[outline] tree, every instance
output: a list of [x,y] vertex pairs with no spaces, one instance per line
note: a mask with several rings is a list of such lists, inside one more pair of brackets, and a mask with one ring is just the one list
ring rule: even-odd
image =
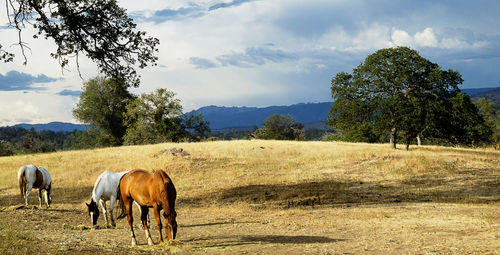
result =
[[266,119],[263,123],[263,128],[258,129],[254,132],[254,136],[259,139],[289,140],[305,140],[305,135],[303,129],[303,125],[298,122],[294,122],[292,115],[283,115],[273,114]]
[[124,139],[126,144],[148,144],[172,141],[177,142],[183,139],[194,140],[198,140],[206,136],[209,130],[208,123],[203,120],[201,115],[191,116],[186,116],[182,114],[182,107],[179,100],[174,98],[175,94],[163,88],[160,88],[151,93],[144,93],[139,97],[132,101],[127,107],[125,115],[125,121],[127,128]]
[[500,149],[500,107],[496,105],[492,102],[483,97],[478,99],[474,102],[477,107],[481,113],[486,124],[492,131],[491,141],[496,149]]
[[99,133],[95,131],[95,129],[88,130],[82,131],[76,130],[68,134],[64,142],[64,148],[67,148],[75,150],[82,149],[91,149],[99,147],[98,141]]
[[123,144],[123,139],[126,129],[124,122],[124,115],[127,104],[136,97],[130,94],[124,81],[116,78],[108,79],[100,76],[90,80],[83,85],[83,90],[76,107],[73,111],[73,116],[79,120],[86,124],[90,124],[94,131],[99,131],[98,142],[102,146],[116,146]]
[[189,138],[189,140],[194,141],[199,141],[205,138],[207,138],[210,132],[209,123],[208,121],[204,121],[201,113],[196,115],[192,114],[184,114],[181,120],[181,124],[180,129],[184,131],[184,136]]
[[42,136],[32,128],[31,130],[25,130],[24,134],[22,138],[22,146],[25,153],[34,153],[51,152],[56,151],[56,146],[55,142],[51,141],[48,139]]
[[[63,69],[68,65],[70,57],[74,57],[78,67],[78,57],[82,53],[97,64],[100,71],[107,76],[123,80],[126,84],[137,87],[140,83],[139,78],[133,66],[138,64],[139,68],[144,68],[149,64],[156,65],[157,58],[155,54],[159,40],[152,37],[146,37],[146,33],[142,31],[135,31],[136,25],[127,15],[125,9],[119,7],[116,0],[76,0],[72,1],[50,0],[41,1],[27,0],[6,0],[5,4],[10,26],[18,30],[18,44],[22,52],[25,65],[27,61],[25,50],[28,46],[22,39],[22,30],[29,25],[38,30],[34,37],[53,38],[58,50],[50,55],[58,61]],[[13,60],[14,55],[2,49],[0,44],[0,60],[7,62]]]
[[475,147],[483,143],[490,143],[492,132],[490,127],[487,126],[477,107],[473,103],[469,96],[462,93],[458,93],[450,99],[451,105],[447,113],[451,114],[451,122],[448,127],[451,138],[455,145],[464,144]]
[[452,70],[443,70],[437,65],[420,56],[417,51],[404,47],[382,49],[368,56],[363,63],[353,70],[353,74],[339,73],[332,79],[331,88],[334,101],[328,116],[328,123],[335,129],[341,133],[347,133],[357,129],[369,134],[378,140],[384,140],[388,133],[391,146],[395,148],[399,136],[403,137],[407,150],[412,141],[424,131],[434,127],[429,121],[429,114],[442,115],[440,106],[445,106],[444,100],[460,91],[458,87],[463,81],[459,73]]
[[14,150],[12,145],[8,142],[6,141],[0,140],[0,156],[10,156],[14,154]]

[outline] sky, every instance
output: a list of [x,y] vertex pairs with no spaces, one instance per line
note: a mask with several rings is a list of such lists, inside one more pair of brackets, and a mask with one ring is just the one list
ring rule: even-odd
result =
[[[175,92],[186,112],[210,105],[223,106],[250,106],[257,107],[331,101],[330,80],[339,72],[350,72],[370,54],[380,49],[399,46],[407,46],[416,50],[424,57],[446,69],[453,69],[462,74],[464,82],[461,88],[500,87],[500,1],[494,0],[321,0],[169,0],[119,0],[118,2],[138,24],[138,28],[159,39],[158,66],[138,70],[142,78],[140,88],[130,89],[134,94],[149,93],[160,87]],[[81,78],[73,58],[67,70],[63,70],[49,54],[55,50],[54,42],[42,38],[32,39],[33,29],[28,27],[22,31],[23,39],[31,49],[27,53],[28,62],[25,66],[19,48],[13,45],[17,39],[17,32],[7,27],[7,16],[3,6],[0,10],[0,45],[16,54],[14,62],[0,64],[0,127],[22,123],[47,123],[53,121],[79,123],[71,114],[78,101],[83,83],[99,74],[96,64],[84,58],[79,61]]]

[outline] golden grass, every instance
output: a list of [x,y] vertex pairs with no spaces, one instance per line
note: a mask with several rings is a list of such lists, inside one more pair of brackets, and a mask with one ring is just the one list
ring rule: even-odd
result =
[[[222,191],[236,192],[240,187],[248,187],[243,192],[252,192],[250,186],[269,193],[268,188],[284,189],[302,184],[311,185],[317,184],[316,191],[320,199],[324,190],[348,190],[363,183],[377,189],[381,186],[398,185],[403,193],[428,193],[433,188],[438,194],[441,188],[448,189],[446,183],[461,186],[467,186],[467,178],[455,179],[456,175],[466,171],[469,175],[497,172],[500,167],[500,152],[486,149],[462,149],[427,146],[418,148],[414,147],[409,151],[392,149],[385,145],[320,142],[287,142],[254,140],[256,141],[226,141],[199,143],[162,144],[142,146],[130,146],[92,150],[72,151],[4,157],[0,157],[0,186],[3,194],[15,195],[19,194],[16,178],[17,169],[24,164],[33,164],[46,167],[52,175],[55,201],[59,195],[56,189],[63,188],[67,199],[82,199],[76,194],[92,187],[98,175],[105,170],[120,171],[140,168],[148,170],[163,169],[171,176],[178,190],[179,198],[200,200],[205,196]],[[157,157],[155,156],[159,151],[174,147],[181,147],[191,155],[182,157],[167,154]],[[459,198],[466,202],[481,197],[470,194]],[[276,200],[291,199],[299,194],[282,194]],[[427,181],[440,182],[435,185],[428,185]]]
[[[500,229],[500,152],[490,149],[451,148],[434,146],[412,147],[410,151],[399,149],[395,150],[384,144],[373,144],[330,142],[254,141],[222,141],[198,143],[170,143],[142,146],[129,146],[91,150],[57,152],[53,153],[0,157],[0,189],[2,197],[0,205],[4,209],[22,203],[17,184],[16,175],[20,165],[31,164],[47,167],[53,178],[53,205],[58,211],[84,207],[83,202],[89,200],[91,190],[97,176],[105,170],[116,172],[138,168],[149,170],[164,169],[172,179],[178,192],[177,208],[181,211],[179,222],[184,238],[180,242],[154,246],[152,250],[186,250],[192,252],[238,252],[237,247],[248,245],[259,245],[286,252],[277,244],[314,246],[313,253],[320,246],[334,248],[349,238],[364,237],[355,243],[343,244],[344,249],[357,252],[370,250],[376,245],[375,251],[393,250],[396,246],[402,253],[431,253],[435,250],[446,253],[455,251],[446,245],[458,246],[453,241],[440,243],[428,248],[433,239],[447,235],[440,228],[448,229],[461,240],[474,239],[466,232],[475,226],[486,226],[485,239],[499,240],[500,236],[496,230]],[[190,155],[178,156],[158,152],[175,147],[182,148]],[[252,224],[271,234],[247,235],[252,232]],[[67,224],[66,230],[80,231],[79,225]],[[34,191],[30,197],[30,203],[38,203],[37,195]],[[285,233],[294,233],[301,241],[297,243]],[[382,240],[373,237],[377,233],[387,238]],[[342,231],[346,237],[331,237]],[[218,235],[212,240],[209,233]]]

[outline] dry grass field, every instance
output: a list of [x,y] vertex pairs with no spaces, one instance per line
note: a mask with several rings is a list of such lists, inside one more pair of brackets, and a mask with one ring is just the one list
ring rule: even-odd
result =
[[[4,157],[0,157],[0,254],[163,254],[167,253],[188,254],[209,253],[222,254],[498,254],[500,250],[500,152],[486,149],[467,149],[426,146],[394,150],[385,145],[321,142],[302,142],[256,141],[237,141],[148,145]],[[172,179],[177,189],[177,219],[179,226],[176,241],[148,247],[143,230],[139,229],[139,217],[135,208],[134,224],[139,245],[131,248],[127,219],[117,220],[117,228],[88,228],[90,223],[84,202],[89,202],[92,187],[98,175],[104,170],[121,171],[137,168],[149,170],[164,169]],[[53,203],[51,207],[23,206],[16,179],[17,170],[26,163],[46,167],[53,177]],[[160,151],[176,147],[182,147],[189,155],[174,155]],[[29,203],[38,205],[37,192],[33,191]],[[152,216],[152,239],[157,241],[155,222]],[[105,224],[101,216],[98,224]]]

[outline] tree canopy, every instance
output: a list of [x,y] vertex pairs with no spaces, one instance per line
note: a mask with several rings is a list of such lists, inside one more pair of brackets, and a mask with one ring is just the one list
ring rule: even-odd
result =
[[83,90],[75,109],[73,111],[74,117],[86,124],[90,124],[93,128],[98,130],[100,135],[98,137],[99,143],[104,146],[113,145],[122,145],[122,140],[126,130],[123,113],[126,111],[126,105],[136,97],[129,93],[126,86],[122,80],[116,79],[107,79],[103,77],[96,77],[83,84]]
[[[38,30],[34,37],[52,38],[58,49],[50,55],[57,60],[63,69],[67,66],[70,58],[74,57],[78,67],[78,58],[82,53],[97,64],[99,71],[108,77],[121,79],[129,86],[139,86],[139,76],[134,68],[135,64],[140,68],[144,68],[150,64],[155,65],[157,60],[156,53],[159,40],[152,37],[147,37],[145,31],[136,31],[136,25],[123,8],[119,7],[116,0],[76,0],[72,1],[52,0],[5,0],[5,4],[10,26],[18,30],[18,44],[21,49],[25,64],[27,60],[24,50],[29,47],[22,39],[22,30],[29,26]],[[0,60],[7,62],[14,60],[14,54],[3,49],[0,42]]]
[[255,138],[262,139],[285,140],[304,140],[305,138],[302,124],[298,122],[294,122],[293,116],[289,115],[285,115],[273,114],[268,117],[263,123],[263,127],[256,130],[253,134]]
[[[469,104],[470,98],[460,92],[458,85],[463,82],[460,74],[453,70],[443,70],[436,64],[420,56],[417,51],[404,47],[397,47],[379,50],[368,56],[351,74],[343,72],[339,73],[332,79],[331,88],[334,101],[328,117],[329,124],[340,133],[355,138],[360,136],[371,142],[384,140],[389,135],[391,144],[395,149],[398,137],[402,137],[408,148],[412,140],[426,132],[427,135],[435,133],[446,134],[447,138],[460,142],[470,144],[486,138],[488,132],[477,130],[483,123],[480,114],[473,104]],[[473,126],[466,131],[467,127],[462,120]],[[453,129],[455,137],[450,136],[449,128]],[[469,120],[463,120],[465,114]]]
[[209,130],[208,123],[204,121],[201,115],[183,115],[182,108],[180,100],[175,98],[176,94],[163,88],[159,88],[151,93],[144,93],[139,97],[132,101],[127,106],[126,112],[124,113],[127,129],[124,138],[125,144],[143,144],[165,142],[170,141],[177,142],[181,140],[199,140],[207,136]]

